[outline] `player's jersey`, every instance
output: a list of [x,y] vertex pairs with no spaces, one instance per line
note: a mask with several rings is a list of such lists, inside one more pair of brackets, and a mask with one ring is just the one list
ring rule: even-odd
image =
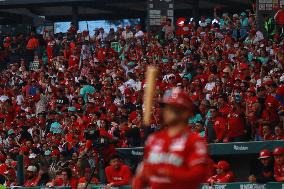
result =
[[276,181],[280,181],[278,180],[282,177],[284,177],[284,164],[280,165],[275,164],[274,167],[274,176]]
[[233,182],[235,181],[235,177],[233,173],[230,171],[225,174],[223,175],[215,175],[208,179],[208,181],[209,183],[213,181],[216,183],[228,183]]
[[[206,166],[208,162],[207,155],[207,148],[203,140],[198,135],[187,130],[181,134],[177,136],[173,137],[169,137],[166,128],[165,130],[155,133],[151,136],[149,138],[146,143],[144,155],[144,161],[150,169],[156,170],[165,168],[173,171],[178,179],[178,170],[185,170],[190,172],[190,169],[195,166],[202,164]],[[179,189],[187,189],[189,188],[194,189],[199,187],[200,181],[189,182],[189,181],[178,182],[175,178],[156,176],[150,176],[150,187],[153,189],[170,189],[174,188]],[[204,179],[206,179],[207,173],[204,173]]]

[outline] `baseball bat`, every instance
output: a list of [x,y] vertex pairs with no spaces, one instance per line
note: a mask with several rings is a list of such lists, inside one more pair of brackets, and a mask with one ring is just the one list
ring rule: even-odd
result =
[[152,106],[153,108],[155,90],[156,80],[157,75],[158,71],[156,67],[152,66],[150,66],[147,68],[146,75],[146,87],[144,93],[144,106],[143,119],[143,123],[145,126],[149,126],[151,124]]

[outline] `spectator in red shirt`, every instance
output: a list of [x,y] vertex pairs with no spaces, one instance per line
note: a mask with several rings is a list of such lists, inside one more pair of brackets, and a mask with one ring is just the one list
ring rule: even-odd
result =
[[220,108],[218,108],[221,115],[221,116],[226,117],[227,117],[231,110],[231,107],[227,101],[227,99],[225,95],[219,95],[218,98],[218,107]]
[[72,51],[74,52],[70,55],[68,63],[68,67],[70,68],[74,67],[77,68],[79,64],[80,60],[79,54],[78,56],[76,52],[77,51]]
[[79,178],[78,183],[78,189],[80,188],[83,189],[85,188],[87,183],[88,183],[89,179],[91,179],[90,183],[93,184],[98,184],[99,182],[97,178],[95,177],[91,178],[89,178],[93,175],[91,174],[93,170],[91,168],[87,167],[84,169],[82,170],[84,170],[83,175]]
[[32,32],[31,35],[31,37],[28,41],[26,48],[29,50],[36,50],[39,46],[39,42],[37,38],[35,37],[35,33]]
[[244,112],[239,109],[241,108],[238,108],[238,104],[234,104],[232,109],[230,113],[229,113],[227,117],[228,125],[228,136],[229,140],[233,142],[237,142],[244,141],[245,137],[245,117]]
[[131,177],[131,173],[130,168],[122,163],[120,157],[116,155],[112,155],[110,159],[110,166],[109,166],[105,168],[105,172],[107,179],[107,183],[106,189],[108,189],[112,187],[117,187],[125,185],[128,185],[130,182]]
[[224,138],[225,139],[227,132],[227,124],[226,120],[222,117],[221,118],[218,114],[217,108],[213,106],[213,107],[210,108],[209,113],[209,118],[206,129],[206,136],[207,140],[210,144],[212,142],[216,143],[223,142]]
[[27,43],[26,48],[26,61],[29,63],[33,61],[34,59],[35,53],[39,46],[39,41],[36,37],[35,33],[33,32],[31,32],[30,37],[30,38]]
[[76,189],[78,184],[78,182],[76,178],[72,176],[72,170],[68,167],[66,168],[64,168],[61,173],[62,175],[61,179],[60,179],[57,181],[56,182],[57,185],[55,186],[64,186],[71,187],[71,189]]
[[6,185],[7,187],[11,187],[17,185],[16,180],[16,173],[14,169],[13,168],[9,168],[5,173],[6,181]]
[[39,180],[37,176],[37,167],[33,165],[32,165],[28,167],[26,171],[26,177],[27,179],[24,184],[25,187],[34,187],[38,185],[38,182]]
[[284,134],[283,129],[279,124],[277,127],[276,125],[274,130],[275,136],[275,140],[284,140]]
[[272,131],[270,125],[263,125],[263,140],[265,141],[270,140],[274,140],[275,138],[275,137],[272,133]]
[[235,177],[233,173],[233,172],[230,171],[230,167],[229,162],[221,160],[223,161],[219,161],[217,165],[215,165],[217,174],[213,176],[208,179],[208,182],[212,185],[216,183],[228,183],[233,182],[235,181]]
[[274,177],[277,182],[284,182],[284,148],[282,147],[278,147],[274,149],[273,153],[275,161],[274,168]]

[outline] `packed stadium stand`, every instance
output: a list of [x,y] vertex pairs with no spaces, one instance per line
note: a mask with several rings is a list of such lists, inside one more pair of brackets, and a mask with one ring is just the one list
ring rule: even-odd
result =
[[[174,88],[184,91],[189,96],[195,108],[187,124],[189,129],[205,141],[208,147],[208,175],[200,189],[215,188],[254,188],[281,189],[284,185],[284,45],[282,9],[274,16],[278,9],[269,14],[264,14],[260,23],[257,17],[260,6],[254,1],[232,0],[202,0],[196,1],[174,0],[175,19],[162,19],[160,25],[153,33],[148,21],[149,2],[143,0],[2,0],[0,6],[0,185],[4,187],[26,187],[84,188],[88,185],[93,188],[131,188],[131,179],[143,157],[145,143],[150,135],[163,129],[162,107],[159,101],[167,90]],[[145,72],[149,65],[155,66],[159,71],[155,87],[155,100],[150,125],[146,126],[142,121],[144,105],[143,94],[146,87]]]

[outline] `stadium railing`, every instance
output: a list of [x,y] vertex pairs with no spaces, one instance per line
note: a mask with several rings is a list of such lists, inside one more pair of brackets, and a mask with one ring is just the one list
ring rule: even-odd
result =
[[[237,182],[239,183],[234,183],[218,184],[211,186],[204,184],[200,186],[200,189],[283,189],[284,187],[284,183],[278,183],[274,182],[263,184],[257,184],[245,182]],[[98,186],[93,186],[92,189],[104,189],[104,185],[96,185]],[[131,186],[122,186],[124,187],[119,187],[119,189],[131,189]]]
[[[259,152],[263,149],[267,149],[271,151],[275,148],[279,146],[284,146],[284,141],[269,141],[261,142],[253,141],[251,142],[243,142],[227,143],[209,144],[208,147],[209,153],[214,162],[217,162],[221,160],[225,160],[229,162],[231,166],[232,171],[234,172],[237,179],[236,181],[239,182],[248,181],[249,172],[253,163],[257,160]],[[137,147],[135,148],[118,148],[116,149],[118,153],[123,159],[127,165],[129,165],[134,172],[138,163],[143,157],[143,153],[144,147]]]
[[[208,146],[209,154],[213,156],[218,155],[224,155],[245,154],[257,154],[263,149],[267,149],[271,151],[275,148],[280,146],[284,146],[284,140],[282,141],[278,140],[280,141],[269,141],[261,142],[263,141],[244,142],[224,143],[209,144]],[[143,152],[144,148],[142,147],[136,147],[132,148],[116,148],[117,151],[119,155],[123,158],[140,158],[143,156]]]
[[[218,184],[211,186],[210,186],[206,184],[202,184],[200,187],[200,189],[283,189],[284,187],[284,183],[280,183],[274,182],[263,184],[250,183],[246,182],[237,182],[235,183],[230,183]],[[8,189],[72,189],[69,187],[22,187],[16,186],[18,187],[11,187]],[[105,185],[92,185],[91,189],[104,189]],[[121,186],[123,187],[119,187],[119,189],[131,189],[131,186]]]

